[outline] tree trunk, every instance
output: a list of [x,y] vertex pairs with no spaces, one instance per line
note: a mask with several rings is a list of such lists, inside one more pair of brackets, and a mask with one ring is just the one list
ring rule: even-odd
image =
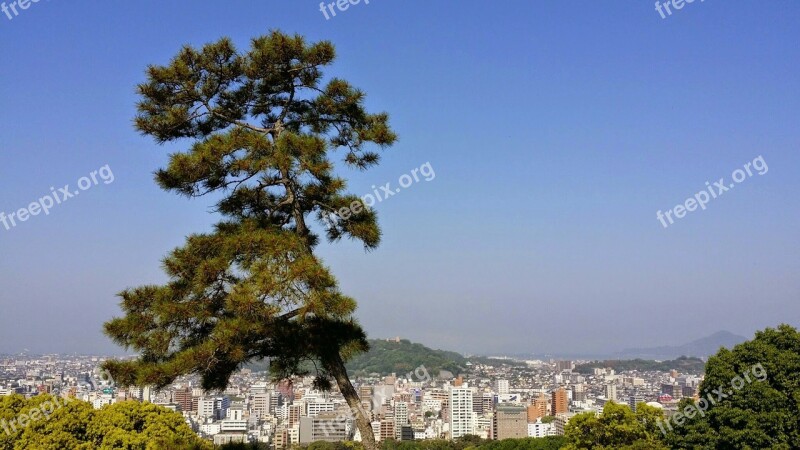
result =
[[337,354],[331,365],[330,370],[331,374],[333,375],[342,394],[346,400],[354,416],[356,424],[360,432],[363,446],[367,450],[377,450],[377,446],[371,424],[367,413],[361,405],[361,401],[347,374],[345,366],[341,356]]

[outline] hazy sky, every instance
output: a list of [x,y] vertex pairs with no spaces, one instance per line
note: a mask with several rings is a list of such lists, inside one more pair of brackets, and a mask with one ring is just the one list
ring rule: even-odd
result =
[[[148,64],[165,64],[184,43],[199,45],[229,35],[244,49],[250,38],[275,28],[335,42],[340,59],[328,73],[343,77],[367,91],[369,108],[388,111],[401,139],[375,171],[349,173],[353,193],[363,195],[429,161],[437,177],[417,183],[377,205],[385,237],[379,250],[367,254],[355,242],[320,248],[347,293],[359,299],[358,316],[372,337],[402,336],[435,347],[470,352],[590,352],[686,342],[723,329],[747,336],[759,329],[785,322],[797,325],[800,312],[800,181],[800,2],[695,1],[663,20],[650,1],[424,1],[378,0],[357,4],[327,21],[315,1],[163,1],[105,2],[41,0],[10,20],[0,12],[0,211],[7,215],[67,184],[75,191],[79,179],[108,164],[115,181],[106,185],[102,178],[79,195],[6,231],[0,222],[0,352],[118,352],[100,330],[104,321],[119,313],[115,293],[128,286],[164,282],[159,260],[190,233],[208,230],[217,217],[209,213],[210,199],[190,200],[157,189],[151,173],[164,164],[169,150],[134,132],[135,88]],[[656,217],[744,165],[761,155],[769,169],[752,177],[665,229]]]

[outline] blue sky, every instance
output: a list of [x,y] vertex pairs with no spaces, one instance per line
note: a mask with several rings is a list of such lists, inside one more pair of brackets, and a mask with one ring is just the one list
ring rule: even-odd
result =
[[[362,195],[430,161],[437,178],[417,183],[377,206],[385,236],[380,249],[367,254],[354,242],[319,249],[347,292],[359,300],[358,316],[372,337],[401,336],[436,347],[476,353],[527,352],[596,352],[686,342],[722,329],[745,335],[784,322],[798,325],[800,282],[799,187],[800,151],[800,2],[696,1],[662,20],[651,1],[587,2],[372,1],[355,5],[327,21],[315,1],[171,1],[103,2],[40,0],[11,20],[0,14],[0,212],[9,213],[108,164],[115,182],[98,184],[66,202],[11,229],[0,228],[0,352],[117,352],[101,332],[102,323],[119,312],[115,293],[126,287],[164,281],[159,260],[189,233],[207,231],[214,221],[209,199],[189,200],[158,190],[151,173],[165,163],[167,153],[187,144],[161,147],[134,131],[135,90],[148,64],[164,64],[184,44],[200,45],[228,35],[243,49],[250,38],[277,29],[335,42],[339,60],[327,73],[347,79],[367,92],[370,109],[389,111],[401,142],[385,153],[381,167],[364,173],[348,172],[353,192]],[[656,218],[656,211],[670,209],[761,154],[770,171],[751,178],[665,229]]]

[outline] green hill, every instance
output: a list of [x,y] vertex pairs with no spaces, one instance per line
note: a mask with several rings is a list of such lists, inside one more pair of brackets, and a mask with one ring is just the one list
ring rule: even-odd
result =
[[455,352],[430,349],[422,344],[412,343],[408,340],[392,341],[372,339],[370,343],[370,351],[357,355],[347,363],[347,369],[353,376],[374,374],[387,375],[393,372],[399,376],[415,371],[419,367],[424,366],[430,376],[437,376],[441,370],[445,370],[455,374],[464,373],[467,360],[461,355]]
[[[376,374],[382,376],[394,373],[399,376],[405,375],[423,366],[431,377],[437,377],[442,370],[448,371],[455,375],[463,374],[469,371],[468,363],[495,366],[525,366],[525,362],[477,356],[466,358],[457,352],[441,350],[435,350],[418,343],[414,343],[404,339],[397,342],[392,340],[378,339],[369,339],[370,351],[357,355],[345,365],[352,376],[363,376]],[[267,361],[258,361],[250,364],[246,367],[256,372],[268,370],[269,366]],[[313,369],[310,364],[308,368]]]

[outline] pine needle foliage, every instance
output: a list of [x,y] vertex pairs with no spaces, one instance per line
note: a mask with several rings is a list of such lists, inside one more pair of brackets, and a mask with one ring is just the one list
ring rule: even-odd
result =
[[[342,362],[368,347],[365,334],[353,317],[357,302],[339,291],[336,279],[314,252],[320,241],[336,242],[344,238],[360,241],[368,251],[377,247],[381,236],[375,212],[347,190],[346,180],[337,174],[347,167],[365,171],[380,162],[379,150],[390,146],[397,140],[386,113],[369,114],[364,106],[365,94],[341,78],[325,78],[324,69],[335,61],[334,46],[329,42],[307,43],[303,37],[275,31],[252,40],[247,52],[240,52],[228,38],[199,48],[183,47],[168,65],[148,67],[146,81],[138,86],[139,100],[135,127],[158,143],[186,142],[187,149],[171,154],[167,165],[155,173],[156,182],[164,189],[190,198],[213,194],[221,220],[211,233],[190,235],[183,246],[172,251],[163,261],[168,283],[127,289],[119,294],[124,315],[106,323],[105,332],[118,343],[141,354],[137,360],[107,362],[106,366],[119,384],[166,386],[182,375],[199,374],[205,390],[225,389],[232,374],[248,362],[269,358],[276,378],[308,373],[308,360],[313,363],[318,386],[330,388],[335,380],[357,417],[360,427],[366,423]],[[323,221],[325,215],[350,207],[352,214],[335,221]]]

